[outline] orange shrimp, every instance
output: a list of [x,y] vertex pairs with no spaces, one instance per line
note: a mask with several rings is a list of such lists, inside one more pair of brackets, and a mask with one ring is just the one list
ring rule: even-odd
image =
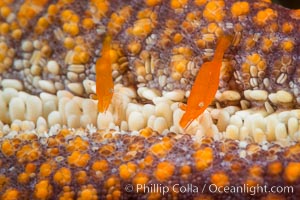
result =
[[180,121],[180,126],[185,129],[189,126],[191,122],[204,112],[206,108],[210,105],[214,98],[219,85],[219,81],[220,71],[222,65],[222,61],[224,53],[231,44],[231,36],[222,36],[219,41],[217,45],[213,60],[209,62],[205,62],[200,68],[195,81],[191,90],[190,96],[187,101],[187,105],[183,104],[180,105],[180,108],[185,111],[185,112]]
[[110,50],[111,40],[111,36],[106,36],[104,40],[101,53],[101,57],[97,60],[96,65],[96,92],[98,100],[98,111],[102,113],[106,111],[108,108],[111,102],[113,94],[114,82],[113,84],[111,61]]

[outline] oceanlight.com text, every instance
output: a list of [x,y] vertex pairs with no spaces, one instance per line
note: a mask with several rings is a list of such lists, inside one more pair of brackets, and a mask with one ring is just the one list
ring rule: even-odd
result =
[[219,193],[230,194],[247,194],[252,195],[268,193],[287,194],[293,194],[295,189],[291,186],[275,186],[257,185],[251,186],[247,184],[240,185],[218,186],[215,184],[205,184],[201,186],[193,184],[188,184],[184,185],[176,184],[169,186],[161,184],[139,184],[135,185],[127,184],[124,188],[126,192],[147,193],[159,193],[164,195],[170,192],[179,193],[188,193],[193,194],[202,193],[221,194]]

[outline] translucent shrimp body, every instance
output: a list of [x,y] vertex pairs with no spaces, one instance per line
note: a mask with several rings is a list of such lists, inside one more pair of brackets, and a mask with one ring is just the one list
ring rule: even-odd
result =
[[101,57],[97,60],[96,65],[96,91],[98,102],[98,111],[101,112],[105,112],[108,108],[111,102],[113,94],[113,90],[114,86],[112,75],[111,60],[110,52],[111,38],[110,36],[106,36],[104,40],[102,49],[101,53]]
[[222,36],[218,42],[213,60],[209,62],[205,62],[200,68],[195,81],[191,90],[190,96],[187,101],[187,105],[181,104],[180,108],[185,111],[185,112],[180,121],[180,126],[183,128],[187,128],[191,122],[204,112],[206,108],[210,105],[214,98],[219,85],[220,67],[221,69],[223,56],[225,52],[231,44],[231,36]]

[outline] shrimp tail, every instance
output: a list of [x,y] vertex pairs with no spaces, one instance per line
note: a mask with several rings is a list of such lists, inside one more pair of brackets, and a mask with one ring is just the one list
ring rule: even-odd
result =
[[205,109],[203,108],[199,108],[197,109],[189,110],[185,112],[179,122],[180,126],[185,130],[189,129],[188,128],[195,119],[204,112]]
[[185,114],[184,114],[181,119],[179,123],[181,127],[185,130],[189,129],[188,128],[191,124],[193,122],[193,118],[192,118],[189,116]]

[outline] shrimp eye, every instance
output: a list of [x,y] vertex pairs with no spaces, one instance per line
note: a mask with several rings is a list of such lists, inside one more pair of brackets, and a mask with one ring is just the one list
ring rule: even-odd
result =
[[201,108],[204,107],[204,102],[201,102],[197,105]]

